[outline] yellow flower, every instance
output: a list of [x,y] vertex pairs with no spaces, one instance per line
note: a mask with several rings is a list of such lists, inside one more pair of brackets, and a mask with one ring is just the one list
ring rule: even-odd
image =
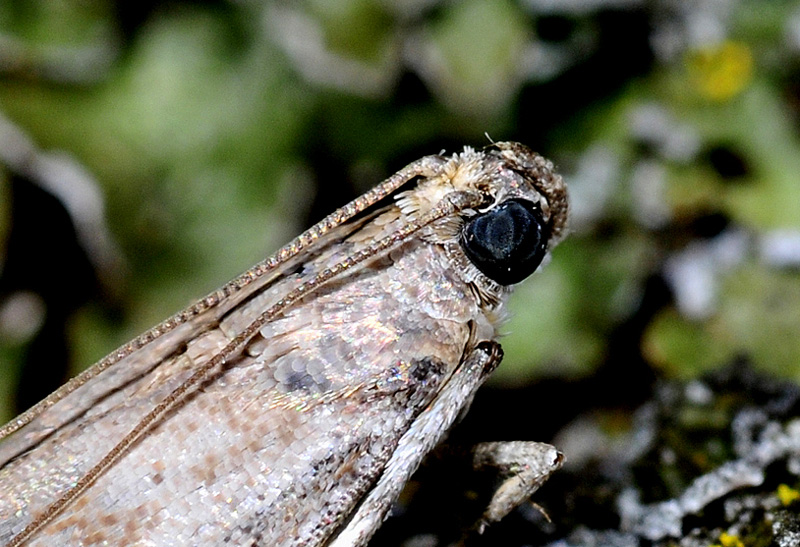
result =
[[753,66],[753,60],[750,48],[742,42],[726,41],[719,44],[696,50],[690,53],[687,59],[687,67],[692,82],[701,95],[711,100],[722,101],[729,99],[739,93],[748,85],[752,78]]
[[796,500],[800,499],[800,491],[789,486],[785,484],[780,484],[777,489],[776,493],[782,505],[787,506],[791,504]]
[[734,535],[723,532],[719,538],[719,544],[712,545],[711,547],[744,547],[744,545],[737,535]]

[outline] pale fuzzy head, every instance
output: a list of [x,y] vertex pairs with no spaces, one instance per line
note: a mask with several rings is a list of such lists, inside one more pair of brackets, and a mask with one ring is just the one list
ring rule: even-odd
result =
[[403,214],[412,217],[425,213],[441,202],[447,194],[456,191],[477,191],[486,197],[487,206],[480,209],[482,213],[506,199],[517,197],[539,203],[545,216],[550,225],[551,237],[549,248],[553,247],[564,236],[568,214],[568,203],[566,186],[551,162],[523,145],[512,142],[499,142],[491,145],[484,151],[476,151],[467,145],[463,152],[452,155],[443,167],[440,175],[422,180],[415,188],[397,194],[396,201]]
[[546,248],[549,252],[563,236],[567,222],[568,206],[566,188],[562,178],[554,172],[552,163],[523,145],[500,141],[479,152],[467,146],[464,151],[449,158],[439,175],[422,180],[416,187],[397,195],[397,203],[403,215],[409,218],[416,218],[435,207],[452,192],[468,192],[480,194],[483,198],[482,204],[474,209],[467,209],[433,223],[424,230],[423,236],[426,240],[443,245],[449,261],[465,282],[470,285],[487,313],[500,312],[501,304],[513,285],[502,285],[485,275],[468,257],[463,248],[462,233],[465,224],[472,218],[489,212],[509,200],[524,200],[536,205],[540,211],[547,235]]

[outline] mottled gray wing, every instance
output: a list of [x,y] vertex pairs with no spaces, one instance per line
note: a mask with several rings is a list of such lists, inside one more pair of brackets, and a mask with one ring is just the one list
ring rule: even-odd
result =
[[[168,357],[180,352],[186,340],[191,340],[204,331],[211,328],[245,301],[271,284],[282,275],[307,262],[313,255],[315,248],[331,245],[358,228],[360,223],[352,220],[355,215],[365,216],[370,209],[418,175],[430,176],[436,172],[445,160],[439,156],[428,156],[412,163],[369,191],[332,213],[274,254],[221,288],[188,308],[166,320],[112,353],[73,379],[35,406],[0,428],[0,466],[27,450],[104,399],[124,386],[160,366]],[[21,428],[26,430],[8,439],[9,435]]]
[[[330,524],[343,518],[377,477],[402,435],[458,365],[470,339],[469,319],[475,315],[475,304],[467,289],[450,270],[441,248],[413,238],[386,256],[380,256],[317,291],[263,327],[241,354],[228,356],[226,367],[194,391],[156,425],[62,513],[35,535],[32,544],[136,544],[213,544],[230,541],[235,544],[316,545],[336,529]],[[140,416],[228,344],[237,332],[304,279],[352,254],[369,240],[393,232],[402,221],[394,207],[343,242],[320,246],[314,259],[241,298],[228,311],[194,325],[191,341],[162,351],[167,356],[155,367],[144,367],[112,389],[106,389],[89,405],[0,469],[0,539],[9,540],[67,490],[139,422]],[[424,289],[437,286],[434,300]]]
[[[212,329],[243,302],[266,290],[283,277],[283,272],[291,271],[314,255],[307,254],[292,258],[275,270],[259,276],[247,272],[229,284],[167,320],[105,358],[99,364],[109,361],[113,364],[86,383],[82,383],[65,398],[46,408],[20,430],[0,442],[0,466],[29,449],[71,422],[78,419],[95,406],[115,397],[124,388],[154,374],[158,377],[164,377],[165,373],[157,373],[158,369],[185,351],[186,341],[196,339],[201,333]],[[330,245],[343,238],[357,228],[357,224],[339,226],[320,243]],[[152,406],[153,400],[141,400],[143,409]]]

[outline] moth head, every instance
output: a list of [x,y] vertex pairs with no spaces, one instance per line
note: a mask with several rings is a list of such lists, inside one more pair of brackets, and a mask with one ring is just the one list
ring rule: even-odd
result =
[[566,224],[567,212],[566,188],[560,176],[555,173],[552,163],[520,144],[503,142],[494,144],[484,152],[481,182],[476,181],[476,186],[485,196],[488,206],[464,213],[459,240],[461,249],[474,267],[490,280],[502,286],[513,285],[525,279],[537,269],[548,252],[562,235]]
[[444,246],[449,260],[461,278],[472,286],[482,301],[492,307],[501,301],[508,288],[532,274],[564,233],[567,219],[567,203],[566,188],[560,176],[555,173],[552,163],[521,144],[501,142],[479,151],[468,147],[447,160],[436,175],[422,180],[415,188],[397,195],[397,203],[405,218],[417,218],[458,194],[471,196],[474,204],[433,222],[421,232],[426,241]]

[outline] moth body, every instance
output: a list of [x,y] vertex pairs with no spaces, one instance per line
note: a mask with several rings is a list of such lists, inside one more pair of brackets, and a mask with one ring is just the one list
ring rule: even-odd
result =
[[445,433],[500,358],[495,339],[511,283],[529,275],[563,232],[566,216],[566,190],[548,162],[517,143],[498,143],[481,152],[467,148],[461,155],[423,157],[390,180],[394,187],[347,207],[262,265],[103,360],[98,371],[15,425],[0,446],[0,543],[35,545],[331,545],[362,545],[377,527],[408,476]]

